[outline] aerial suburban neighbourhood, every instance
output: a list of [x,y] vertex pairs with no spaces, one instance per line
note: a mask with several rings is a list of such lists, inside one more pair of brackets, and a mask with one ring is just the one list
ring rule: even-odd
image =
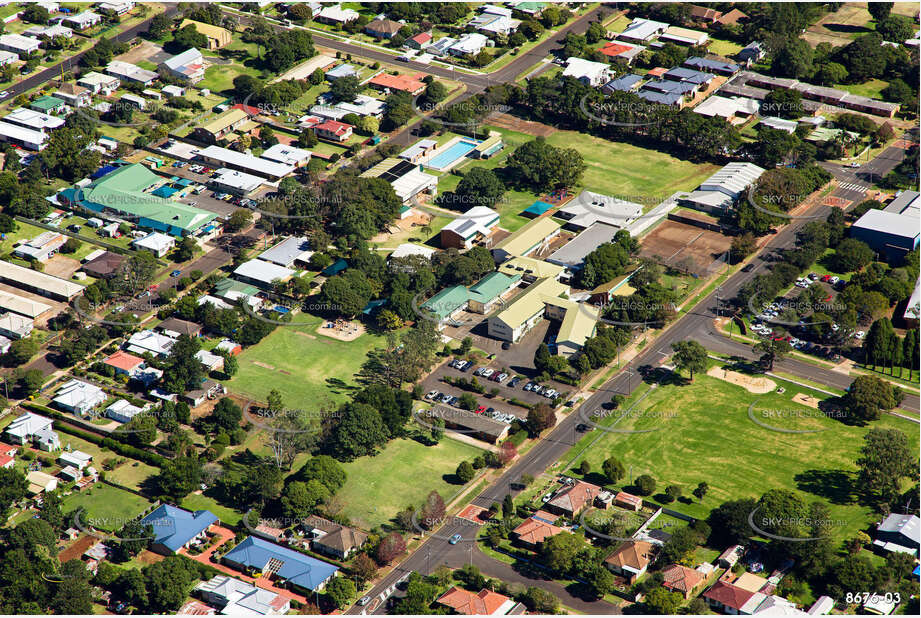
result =
[[917,2],[36,2],[0,3],[0,615],[749,615],[754,616],[919,615],[921,320],[919,149],[919,6]]

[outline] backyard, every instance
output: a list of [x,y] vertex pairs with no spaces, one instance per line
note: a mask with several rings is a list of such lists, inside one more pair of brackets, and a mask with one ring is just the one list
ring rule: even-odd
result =
[[108,532],[114,532],[118,530],[128,522],[134,519],[153,504],[146,499],[133,493],[99,482],[81,492],[74,492],[63,499],[62,511],[67,514],[82,508],[85,512],[82,517],[83,522],[95,528]]
[[[850,426],[820,414],[817,410],[791,401],[798,392],[823,399],[825,395],[772,377],[787,392],[756,395],[737,385],[706,375],[696,375],[693,383],[681,385],[668,384],[653,388],[643,384],[608,422],[629,411],[617,424],[619,430],[662,428],[644,433],[616,433],[598,430],[587,433],[562,461],[574,465],[588,460],[593,470],[600,470],[602,462],[613,454],[629,469],[627,484],[641,474],[653,475],[660,493],[667,485],[679,485],[687,497],[699,482],[708,482],[710,489],[703,500],[682,498],[670,507],[693,517],[706,517],[710,510],[726,501],[749,497],[756,498],[769,489],[795,489],[807,503],[818,500],[829,505],[831,518],[843,524],[832,527],[832,535],[839,540],[867,527],[876,517],[870,508],[857,503],[853,492],[858,452],[869,427]],[[918,430],[908,421],[887,414],[872,426],[902,430],[917,449]],[[799,434],[784,433],[761,426],[750,418],[749,407],[754,402],[751,415],[774,428],[819,431]]]
[[355,523],[366,529],[385,524],[393,518],[397,512],[409,505],[420,506],[430,491],[435,490],[440,494],[446,503],[461,489],[461,485],[451,483],[457,466],[461,461],[474,459],[481,451],[476,447],[448,438],[443,438],[436,446],[425,446],[412,439],[397,439],[392,441],[376,456],[362,458],[343,464],[348,476],[345,486],[335,494],[344,506],[345,514]]

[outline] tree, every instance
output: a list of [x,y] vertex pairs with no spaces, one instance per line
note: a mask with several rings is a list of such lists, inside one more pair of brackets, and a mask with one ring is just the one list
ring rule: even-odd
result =
[[689,374],[692,383],[695,372],[701,372],[706,370],[707,360],[707,353],[705,348],[699,343],[692,340],[675,342],[671,347],[674,351],[673,360],[678,371],[687,370]]
[[624,246],[618,243],[604,243],[585,257],[583,268],[579,271],[578,284],[581,288],[590,289],[614,279],[622,274],[630,260],[630,255]]
[[684,600],[682,596],[677,592],[671,592],[663,587],[659,586],[652,589],[645,597],[644,602],[651,615],[674,615],[678,613],[678,609],[682,604]]
[[119,539],[114,549],[113,556],[117,562],[126,562],[147,548],[150,542],[154,537],[152,524],[143,524],[137,519],[128,522],[118,531],[117,535]]
[[808,78],[813,73],[813,49],[805,40],[797,38],[788,38],[783,45],[774,55],[772,66],[772,70],[776,75],[798,79]]
[[673,502],[682,496],[683,492],[681,487],[677,485],[668,485],[665,490],[665,495],[668,499],[667,502]]
[[636,486],[639,494],[643,496],[649,496],[653,494],[656,486],[656,482],[654,478],[647,474],[645,474],[638,477],[635,481]]
[[219,427],[226,429],[233,429],[239,427],[243,416],[242,408],[233,401],[230,397],[225,397],[220,399],[213,409],[211,414],[208,418]]
[[890,502],[899,495],[902,478],[911,476],[914,458],[906,435],[899,430],[889,429],[873,428],[865,436],[860,458],[856,462],[859,469],[858,478],[862,489],[869,495],[877,498],[883,502]]
[[481,167],[472,167],[464,176],[458,184],[453,194],[452,199],[456,205],[450,203],[446,205],[458,210],[465,211],[477,206],[484,206],[493,207],[500,202],[506,191],[504,184],[494,171]]
[[443,522],[445,516],[446,508],[443,499],[437,491],[432,490],[428,495],[420,511],[420,525],[427,529],[431,529]]
[[671,532],[671,536],[664,545],[661,552],[660,559],[664,564],[675,563],[683,561],[694,551],[700,540],[698,533],[686,525]]
[[539,404],[529,409],[527,417],[527,423],[533,434],[540,435],[543,431],[552,427],[556,424],[556,418],[555,414],[548,404]]
[[39,548],[46,550],[54,556],[57,536],[51,526],[45,520],[32,518],[21,522],[8,533],[7,540],[10,547],[32,551]]
[[551,355],[549,351],[549,348],[546,343],[541,342],[535,352],[533,360],[534,365],[537,371],[541,373],[546,372],[550,365]]
[[404,538],[398,532],[392,532],[381,540],[376,550],[376,559],[379,564],[384,565],[390,564],[391,562],[406,551],[406,544]]
[[551,593],[543,588],[535,587],[528,587],[522,595],[521,600],[527,607],[532,612],[540,614],[556,614],[559,609],[559,600]]
[[344,608],[356,594],[356,588],[354,582],[350,579],[346,577],[335,577],[327,585],[325,589],[326,595],[334,606],[340,609]]
[[605,476],[612,483],[616,483],[625,476],[625,469],[620,460],[612,456],[605,460],[602,465],[602,469]]
[[353,573],[358,580],[359,584],[363,585],[374,578],[378,568],[374,561],[369,557],[367,553],[363,552],[357,555],[353,560],[351,565]]
[[901,15],[891,15],[877,21],[876,30],[883,38],[886,41],[901,43],[911,38],[913,33],[912,23],[909,18]]
[[166,361],[166,366],[162,380],[163,387],[167,392],[181,394],[199,387],[205,376],[202,364],[195,355],[200,350],[201,345],[198,339],[182,334],[176,341],[170,350],[169,356]]
[[177,457],[164,463],[157,478],[157,484],[161,492],[177,501],[179,501],[198,487],[201,480],[201,465],[196,454]]
[[574,562],[584,548],[584,541],[580,537],[568,532],[564,532],[546,539],[541,547],[541,552],[544,564],[553,571],[560,574],[564,574],[572,571]]
[[475,475],[475,471],[471,463],[465,460],[459,464],[456,470],[456,474],[462,483],[466,483],[473,479]]
[[868,265],[873,259],[875,254],[871,248],[865,243],[859,240],[852,238],[847,238],[839,244],[832,258],[832,268],[838,272],[854,272]]
[[86,615],[93,613],[92,587],[89,583],[92,574],[88,571],[84,562],[78,558],[74,558],[63,564],[61,570],[61,579],[50,602],[52,610],[57,614]]
[[199,48],[208,49],[208,40],[206,36],[198,32],[196,25],[190,24],[174,32],[172,45],[174,49],[183,51],[190,48]]
[[333,80],[330,85],[330,93],[336,102],[353,102],[361,90],[361,86],[356,76],[346,76]]
[[614,577],[612,572],[602,564],[597,564],[590,569],[587,575],[587,579],[593,591],[597,598],[601,598],[606,594],[610,592],[614,589],[615,583]]
[[147,610],[151,613],[175,613],[187,597],[192,583],[198,579],[198,571],[194,562],[182,556],[174,555],[167,557],[163,560],[149,565],[142,570],[147,597]]
[[29,484],[26,480],[25,475],[19,470],[12,468],[0,468],[0,514],[7,515],[11,506],[25,497],[28,492]]
[[160,39],[168,33],[173,21],[166,15],[162,13],[159,13],[153,17],[148,28],[148,34],[151,39]]
[[580,474],[584,476],[588,475],[591,471],[591,466],[589,461],[584,460],[580,463],[579,470]]
[[889,16],[894,4],[893,2],[872,2],[868,4],[867,8],[874,20],[878,22],[883,19]]
[[775,361],[784,359],[790,352],[792,348],[788,342],[784,340],[777,340],[770,337],[761,340],[753,346],[753,351],[762,353],[760,360],[763,365],[769,371],[773,370]]
[[382,420],[380,413],[368,404],[351,402],[343,405],[339,408],[340,419],[331,436],[328,445],[329,452],[340,461],[350,461],[356,457],[372,454],[390,438],[390,432]]
[[509,178],[516,179],[520,185],[539,191],[545,191],[570,187],[577,184],[585,170],[586,165],[580,153],[574,149],[559,149],[547,143],[543,137],[539,137],[520,146],[507,160],[506,172]]
[[693,494],[699,501],[703,500],[709,489],[709,485],[705,482],[700,482],[697,487],[693,490]]
[[290,483],[285,487],[281,500],[286,517],[293,519],[302,519],[314,512],[319,505],[327,501],[331,496],[330,491],[318,481],[312,480],[307,482],[295,481]]
[[225,224],[225,230],[232,233],[237,232],[249,226],[252,222],[252,210],[240,208],[242,209],[236,209],[230,216]]
[[892,361],[897,347],[901,353],[902,345],[894,331],[891,320],[886,316],[873,323],[867,333],[863,348],[866,363],[874,366],[885,365]]
[[899,388],[875,376],[867,375],[861,375],[854,380],[844,398],[845,409],[851,412],[858,421],[870,421],[878,419],[881,413],[892,409],[900,403],[905,394]]
[[744,542],[754,533],[747,520],[758,504],[752,497],[739,500],[726,502],[711,511],[707,521],[711,528],[709,544],[720,546],[732,545]]
[[750,255],[757,249],[756,238],[750,233],[744,233],[740,235],[732,238],[731,245],[731,251],[735,262],[738,262]]
[[323,484],[331,493],[335,493],[345,484],[347,477],[345,470],[340,463],[328,455],[320,455],[310,458],[297,473],[298,478],[307,481],[312,480],[316,480]]

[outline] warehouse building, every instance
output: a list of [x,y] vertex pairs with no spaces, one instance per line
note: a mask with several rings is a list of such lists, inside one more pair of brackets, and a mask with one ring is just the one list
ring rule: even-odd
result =
[[8,284],[55,300],[70,301],[83,291],[83,286],[73,282],[4,261],[0,261],[0,281]]
[[586,257],[603,244],[613,242],[616,235],[621,228],[598,221],[587,228],[559,249],[546,258],[547,262],[572,269],[580,269]]
[[758,180],[765,170],[751,163],[733,162],[725,166],[701,184],[697,190],[680,199],[681,205],[719,216],[721,214],[742,198],[745,192]]
[[548,217],[542,217],[529,222],[495,245],[492,249],[494,259],[498,262],[503,262],[512,257],[517,256],[524,257],[541,248],[549,246],[550,242],[559,235],[561,227],[559,223]]
[[35,320],[53,308],[49,305],[24,297],[4,291],[0,291],[0,309],[18,314]]
[[259,157],[235,151],[215,145],[211,145],[197,153],[197,157],[206,163],[217,168],[224,167],[262,177],[276,182],[294,171],[294,166],[280,163]]
[[870,209],[849,228],[851,237],[863,241],[875,251],[885,256],[886,260],[893,264],[897,263],[905,254],[919,247],[919,219],[907,208],[905,212],[899,213],[882,210]]

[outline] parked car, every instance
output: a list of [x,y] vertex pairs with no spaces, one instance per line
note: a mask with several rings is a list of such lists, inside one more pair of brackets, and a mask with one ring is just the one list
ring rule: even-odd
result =
[[425,395],[425,399],[428,400],[433,400],[438,397],[440,393],[436,390],[431,391]]
[[480,405],[475,411],[476,414],[482,414],[487,411],[485,410],[487,409],[486,406]]
[[463,537],[459,534],[455,534],[449,539],[449,543],[452,545],[456,545],[462,538]]
[[516,376],[516,377],[512,378],[509,383],[508,386],[514,389],[521,380],[521,378]]

